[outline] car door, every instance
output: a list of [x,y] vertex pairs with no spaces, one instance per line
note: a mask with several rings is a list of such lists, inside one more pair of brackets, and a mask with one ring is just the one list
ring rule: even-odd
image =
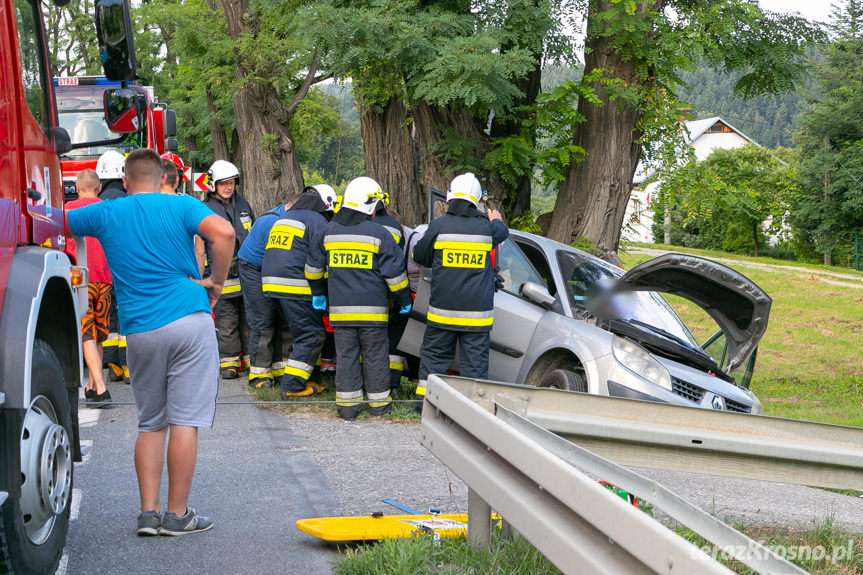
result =
[[[496,256],[496,262],[504,285],[495,295],[494,322],[491,334],[491,348],[489,358],[489,379],[506,382],[516,382],[523,361],[539,322],[546,312],[543,308],[519,296],[521,286],[529,280],[544,286],[542,279],[524,255],[511,239],[501,244]],[[416,356],[420,355],[425,328],[431,285],[431,270],[423,267],[411,316],[399,346],[402,351]]]

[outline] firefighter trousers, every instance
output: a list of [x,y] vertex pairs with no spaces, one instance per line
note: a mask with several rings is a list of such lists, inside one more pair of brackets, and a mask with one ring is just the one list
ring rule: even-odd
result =
[[293,339],[292,348],[281,379],[280,390],[284,393],[297,393],[306,389],[306,382],[315,374],[315,380],[319,379],[319,370],[316,365],[325,337],[325,330],[321,312],[312,307],[311,298],[296,299],[292,298],[276,298]]
[[397,307],[390,312],[387,330],[389,341],[389,354],[390,386],[394,393],[398,390],[401,384],[401,379],[406,367],[406,359],[403,353],[397,349],[400,342],[409,318],[408,314],[399,314]]
[[338,365],[335,378],[337,410],[339,415],[346,420],[355,419],[360,411],[364,385],[368,397],[371,415],[376,416],[385,415],[392,407],[390,391],[387,327],[334,327],[334,335]]
[[282,377],[291,346],[291,334],[282,320],[278,302],[266,296],[263,291],[260,269],[245,261],[239,259],[239,273],[244,309],[249,329],[248,349],[249,353],[249,385],[255,387],[270,386],[276,378]]
[[213,308],[220,359],[220,369],[235,368],[239,373],[241,366],[241,360],[247,359],[248,349],[248,327],[241,297],[221,297]]
[[129,376],[126,358],[126,345],[125,336],[119,335],[119,325],[117,309],[116,297],[112,286],[111,299],[111,303],[109,307],[109,331],[108,338],[102,342],[103,352],[103,366],[109,368],[109,380],[117,381]]
[[419,379],[416,394],[416,400],[423,400],[426,392],[426,382],[429,374],[447,374],[455,359],[457,347],[459,356],[458,374],[463,377],[486,379],[488,375],[488,363],[490,344],[490,332],[472,332],[443,329],[427,325],[425,332],[420,360]]

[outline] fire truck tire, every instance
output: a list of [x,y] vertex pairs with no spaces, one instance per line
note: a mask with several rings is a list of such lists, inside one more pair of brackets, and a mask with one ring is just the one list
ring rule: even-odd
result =
[[31,378],[31,404],[24,417],[20,433],[4,441],[21,441],[19,464],[22,484],[20,497],[11,497],[4,503],[0,512],[0,573],[13,573],[17,575],[40,575],[55,572],[61,558],[68,530],[72,490],[73,460],[70,410],[65,382],[58,360],[48,343],[36,339],[33,350]]

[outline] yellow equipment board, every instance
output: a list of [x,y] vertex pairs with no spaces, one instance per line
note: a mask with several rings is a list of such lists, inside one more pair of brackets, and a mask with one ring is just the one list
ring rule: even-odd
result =
[[[371,516],[333,517],[302,519],[296,522],[297,529],[326,541],[371,541],[392,538],[408,538],[420,533],[436,534],[443,538],[452,538],[466,536],[468,514],[423,515],[375,515]],[[496,515],[492,515],[495,521],[500,518]]]

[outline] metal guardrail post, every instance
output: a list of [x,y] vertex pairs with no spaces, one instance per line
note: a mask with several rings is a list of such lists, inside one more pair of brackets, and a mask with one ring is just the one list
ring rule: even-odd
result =
[[489,548],[491,541],[491,508],[474,490],[469,488],[468,493],[468,537],[474,546],[481,548]]
[[504,423],[435,376],[430,376],[423,414],[422,427],[422,443],[565,574],[581,575],[588,573],[687,575],[732,575],[732,572],[655,520],[628,504],[568,463]]

